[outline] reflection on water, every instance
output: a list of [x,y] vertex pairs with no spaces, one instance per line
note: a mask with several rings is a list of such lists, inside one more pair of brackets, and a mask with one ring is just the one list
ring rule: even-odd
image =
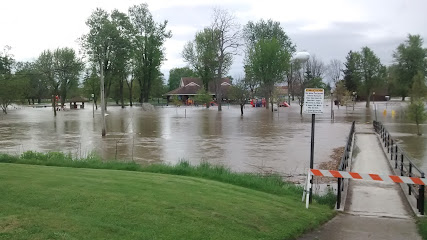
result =
[[[291,108],[280,108],[278,112],[272,113],[262,108],[253,108],[246,105],[244,118],[240,116],[240,109],[236,107],[226,107],[219,113],[216,108],[206,109],[201,107],[157,108],[153,111],[147,112],[138,107],[129,108],[109,107],[107,119],[107,137],[101,138],[100,110],[95,112],[95,118],[92,117],[92,108],[89,103],[86,109],[59,112],[55,119],[50,108],[26,108],[12,111],[0,119],[0,152],[19,153],[27,150],[42,151],[58,151],[69,152],[76,156],[84,156],[91,152],[96,152],[105,159],[116,159],[133,160],[142,163],[151,163],[155,162],[176,163],[182,158],[194,163],[205,161],[226,165],[237,171],[248,171],[252,172],[269,171],[292,175],[304,174],[309,164],[311,115],[300,116],[298,104],[293,104]],[[329,156],[334,148],[344,146],[353,119],[359,124],[370,124],[374,115],[373,110],[366,110],[363,103],[358,103],[353,112],[352,107],[335,109],[335,122],[330,121],[330,106],[325,106],[325,114],[316,116],[315,149],[315,164],[330,160]],[[378,120],[384,120],[393,133],[405,133],[399,139],[410,154],[424,162],[425,150],[425,138],[407,134],[415,128],[404,119],[398,119],[399,113],[393,118],[378,113],[379,109],[377,113]],[[185,109],[187,118],[184,114]]]

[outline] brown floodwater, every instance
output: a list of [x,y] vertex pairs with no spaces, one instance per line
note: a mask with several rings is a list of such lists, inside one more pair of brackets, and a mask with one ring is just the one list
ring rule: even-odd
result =
[[[51,108],[42,108],[22,107],[0,116],[0,151],[13,154],[18,154],[29,150],[45,152],[50,151],[61,151],[77,157],[83,157],[90,153],[95,152],[105,159],[133,160],[142,163],[176,163],[181,160],[187,160],[195,164],[205,161],[212,163],[225,165],[236,171],[247,172],[275,172],[284,175],[303,175],[309,165],[310,147],[311,115],[299,116],[299,108],[295,102],[290,108],[282,108],[272,113],[262,108],[253,108],[247,105],[242,118],[239,107],[225,105],[222,112],[218,112],[215,107],[208,109],[200,107],[157,107],[152,111],[143,111],[141,107],[128,107],[124,109],[109,105],[106,118],[107,126],[107,137],[101,138],[100,110],[95,111],[95,118],[92,117],[92,105],[87,104],[85,109],[61,111],[55,119]],[[372,110],[365,110],[363,103],[358,103],[354,111],[349,107],[335,108],[335,122],[330,120],[330,105],[325,105],[325,113],[316,116],[315,139],[315,165],[329,160],[333,149],[344,146],[353,119],[359,124],[370,124],[374,115]],[[426,138],[410,135],[415,127],[403,119],[387,117],[377,113],[379,120],[383,119],[392,132],[399,136],[399,140],[418,161],[423,167]]]

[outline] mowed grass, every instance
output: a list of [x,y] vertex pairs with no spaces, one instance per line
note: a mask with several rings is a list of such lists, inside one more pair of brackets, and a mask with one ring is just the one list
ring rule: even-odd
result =
[[[422,239],[427,240],[427,217],[418,217],[417,221],[417,225],[418,229],[419,232],[422,237]],[[424,205],[427,206],[427,201],[425,201]]]
[[0,239],[292,239],[306,231],[314,228],[333,217],[335,213],[329,206],[315,203],[307,210],[301,200],[301,195],[290,191],[286,194],[280,192],[276,194],[203,178],[144,172],[115,170],[44,166],[6,163],[1,163],[0,168]]

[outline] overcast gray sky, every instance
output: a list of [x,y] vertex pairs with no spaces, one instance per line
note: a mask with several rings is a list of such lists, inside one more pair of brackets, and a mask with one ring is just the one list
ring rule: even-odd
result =
[[[168,20],[168,28],[172,31],[173,37],[167,41],[165,46],[167,60],[160,68],[167,78],[169,69],[186,65],[180,54],[185,43],[193,38],[197,31],[210,24],[212,8],[217,7],[227,9],[235,15],[237,20],[242,26],[250,20],[255,22],[261,18],[279,21],[299,50],[306,50],[326,62],[336,58],[343,61],[350,50],[358,50],[364,46],[370,47],[381,59],[383,64],[389,65],[392,61],[392,54],[398,44],[404,41],[408,34],[420,34],[425,40],[427,36],[427,1],[423,0],[285,0],[278,1],[264,0],[234,0],[230,1],[192,0],[147,0],[149,8],[157,21]],[[116,9],[126,12],[129,7],[144,2],[131,0],[78,0],[70,1],[48,0],[5,0],[1,2],[0,15],[0,47],[7,45],[12,47],[12,53],[19,62],[33,60],[45,49],[55,49],[59,47],[73,47],[77,52],[80,48],[76,40],[88,31],[85,22],[95,8],[99,7],[109,11]],[[243,76],[242,57],[236,57],[229,74],[235,77]]]

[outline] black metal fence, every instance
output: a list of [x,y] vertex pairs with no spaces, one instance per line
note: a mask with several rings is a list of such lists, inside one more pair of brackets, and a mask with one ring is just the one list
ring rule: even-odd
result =
[[[351,149],[353,141],[353,136],[355,132],[355,121],[353,121],[352,124],[347,141],[341,160],[338,170],[339,171],[346,171],[349,166],[349,162]],[[348,186],[348,180],[346,181],[345,182],[343,178],[338,178],[337,189],[337,209],[340,209],[341,204],[342,196],[341,192]]]
[[[397,144],[396,140],[392,137],[388,131],[381,122],[374,121],[373,125],[374,125],[375,130],[380,136],[383,142],[384,146],[387,150],[387,154],[390,154],[389,160],[395,162],[391,164],[399,172],[401,176],[414,177],[425,178],[425,173],[416,166],[413,162],[411,157],[407,155],[403,149]],[[420,185],[408,184],[408,194],[416,198],[417,204],[417,208],[420,214],[424,216],[424,199],[425,185]]]

